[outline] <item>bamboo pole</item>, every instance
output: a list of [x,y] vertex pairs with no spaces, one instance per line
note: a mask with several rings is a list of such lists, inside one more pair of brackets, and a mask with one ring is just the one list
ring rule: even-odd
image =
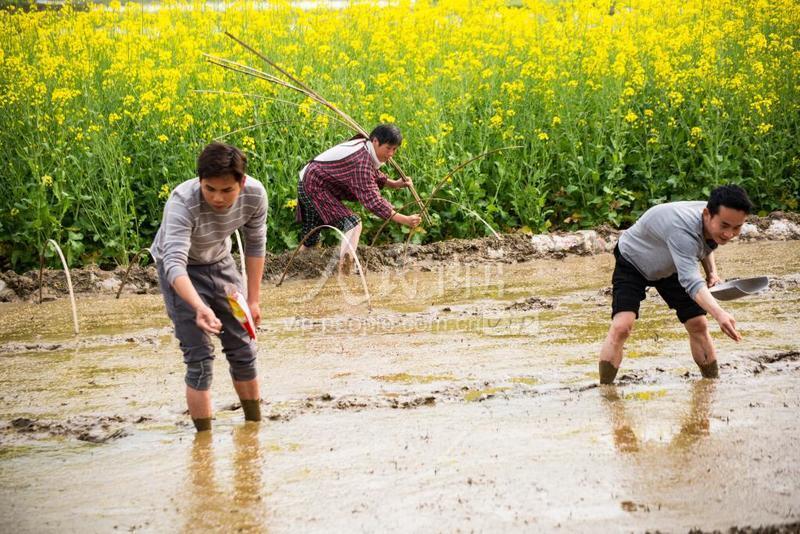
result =
[[[469,164],[479,159],[501,151],[519,148],[523,147],[520,145],[514,145],[512,146],[502,147],[485,152],[467,160],[461,163],[448,172],[445,176],[436,186],[433,190],[427,202],[429,203],[434,200],[438,200],[435,195],[447,182],[454,174],[465,167]],[[379,228],[374,237],[371,246],[374,246],[381,233],[390,221],[387,218]],[[407,204],[399,209],[403,209],[410,204]]]
[[[232,39],[241,46],[255,55],[277,70],[300,88],[277,81],[273,82],[311,96],[315,100],[327,107],[339,115],[360,134],[367,138],[369,136],[366,130],[347,114],[332,104],[309,86],[258,51],[229,32],[225,31],[225,35]],[[432,221],[428,215],[421,199],[409,178],[394,160],[390,159],[389,164],[396,170],[408,187],[414,199],[417,203],[421,211],[421,214],[428,224]],[[271,78],[278,80],[275,76]]]
[[65,271],[66,279],[71,303],[74,331],[75,335],[79,334],[79,328],[77,315],[77,311],[73,288],[69,269],[62,251],[57,242],[50,238],[47,243],[54,247],[60,258]]
[[123,276],[123,278],[117,292],[115,299],[119,299],[121,294],[122,290],[126,283],[133,265],[138,263],[139,258],[143,252],[147,251],[150,255],[150,249],[146,247],[137,252],[134,257],[129,264]]
[[324,228],[330,228],[337,232],[346,243],[349,250],[352,254],[358,270],[367,301],[368,309],[372,311],[371,300],[365,276],[365,270],[360,262],[356,251],[347,239],[344,233],[339,229],[330,225],[323,224],[316,227],[311,230],[304,236],[299,245],[295,249],[289,261],[283,271],[280,279],[275,287],[281,286],[289,269],[300,249],[305,243],[308,238],[315,232]]

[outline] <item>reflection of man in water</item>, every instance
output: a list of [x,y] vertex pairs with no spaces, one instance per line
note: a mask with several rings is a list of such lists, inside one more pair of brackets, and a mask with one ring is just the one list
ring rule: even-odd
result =
[[[623,347],[639,314],[640,302],[645,298],[647,286],[654,286],[670,308],[675,309],[677,316],[688,332],[691,353],[704,378],[718,378],[718,367],[715,350],[705,315],[709,313],[718,323],[723,332],[735,341],[741,340],[733,316],[722,309],[708,289],[720,281],[716,268],[714,252],[718,245],[724,245],[739,234],[752,205],[745,191],[736,185],[720,186],[712,191],[708,202],[678,202],[663,204],[650,209],[628,230],[622,234],[614,251],[616,263],[612,279],[613,288],[612,323],[600,353],[599,369],[601,385],[613,383],[622,360]],[[699,259],[707,276],[704,282],[697,267]]]
[[[671,446],[680,449],[685,448],[693,444],[710,433],[710,424],[709,420],[715,387],[714,381],[698,381],[693,384],[690,411],[683,419],[680,429],[670,442]],[[641,444],[632,427],[625,409],[624,400],[620,398],[615,385],[602,390],[601,394],[608,408],[611,419],[615,447],[621,452],[631,453],[640,451]]]
[[247,157],[234,147],[220,143],[212,143],[205,148],[198,158],[197,167],[198,177],[182,183],[175,188],[166,203],[162,223],[151,248],[157,267],[160,285],[168,315],[174,324],[186,367],[185,381],[188,409],[198,431],[211,430],[212,408],[210,390],[213,373],[214,349],[208,334],[218,335],[229,364],[234,387],[241,401],[246,420],[260,421],[260,395],[255,363],[256,347],[242,325],[233,315],[226,297],[226,287],[233,286],[244,293],[242,281],[230,252],[231,246],[230,236],[236,229],[242,229],[246,244],[244,249],[247,278],[247,303],[256,326],[260,321],[259,295],[264,263],[267,201],[265,189],[261,183],[245,174]]
[[[262,475],[263,463],[257,425],[246,424],[233,430],[233,491],[221,486],[216,479],[215,454],[212,434],[205,432],[197,433],[191,452],[187,488],[190,493],[187,500],[188,504],[185,531],[198,532],[216,531],[245,532],[263,532],[265,511],[262,496]],[[229,458],[231,454],[222,454],[224,458]]]

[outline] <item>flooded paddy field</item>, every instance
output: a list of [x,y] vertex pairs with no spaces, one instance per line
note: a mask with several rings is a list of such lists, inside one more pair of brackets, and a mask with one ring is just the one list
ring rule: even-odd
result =
[[7,532],[98,531],[508,531],[680,531],[770,525],[794,531],[800,526],[800,242],[734,243],[717,251],[722,277],[771,276],[770,291],[723,305],[734,314],[744,339],[737,345],[711,326],[721,364],[719,381],[703,380],[690,355],[685,331],[654,291],[650,292],[627,348],[616,386],[597,387],[597,355],[609,324],[612,255],[574,256],[512,264],[455,264],[369,274],[372,310],[366,306],[358,277],[297,280],[263,286],[258,368],[262,381],[264,422],[245,424],[220,354],[213,387],[215,412],[214,432],[196,435],[184,411],[182,359],[159,295],[79,296],[80,336],[73,336],[69,301],[0,304],[0,523]]

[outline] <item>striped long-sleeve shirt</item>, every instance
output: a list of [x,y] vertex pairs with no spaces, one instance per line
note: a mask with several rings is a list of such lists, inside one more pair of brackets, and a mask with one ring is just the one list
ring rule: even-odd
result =
[[214,211],[202,197],[200,181],[196,178],[184,182],[175,188],[166,203],[161,224],[151,247],[152,256],[162,264],[169,284],[173,284],[178,276],[187,274],[186,266],[216,263],[230,254],[231,244],[230,235],[241,227],[245,243],[244,255],[256,257],[265,255],[266,237],[267,196],[263,184],[250,177],[246,177],[243,189],[232,206],[223,213]]
[[319,157],[309,163],[302,173],[303,189],[311,199],[320,217],[328,225],[354,213],[342,204],[341,200],[358,201],[374,214],[383,219],[388,219],[395,211],[390,203],[380,195],[379,189],[385,186],[388,177],[377,170],[379,164],[370,152],[366,138],[350,141],[338,146],[353,145],[354,150],[345,150],[350,153],[342,159],[319,161]]

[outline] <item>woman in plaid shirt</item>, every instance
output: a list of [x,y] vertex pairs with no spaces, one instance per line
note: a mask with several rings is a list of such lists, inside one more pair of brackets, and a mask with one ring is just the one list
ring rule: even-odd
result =
[[[387,161],[391,158],[402,142],[402,135],[398,127],[392,124],[380,124],[370,134],[369,139],[358,137],[340,144],[320,154],[302,169],[299,175],[297,221],[302,223],[302,233],[304,237],[314,228],[323,224],[339,228],[345,235],[340,247],[339,270],[348,273],[353,261],[349,250],[356,251],[362,228],[361,219],[343,204],[342,200],[357,201],[377,216],[414,228],[420,223],[420,214],[404,215],[396,212],[390,203],[380,195],[379,189],[385,186],[394,189],[409,187],[412,181],[392,180],[378,170]],[[319,239],[319,230],[308,236],[301,250],[315,246]]]

